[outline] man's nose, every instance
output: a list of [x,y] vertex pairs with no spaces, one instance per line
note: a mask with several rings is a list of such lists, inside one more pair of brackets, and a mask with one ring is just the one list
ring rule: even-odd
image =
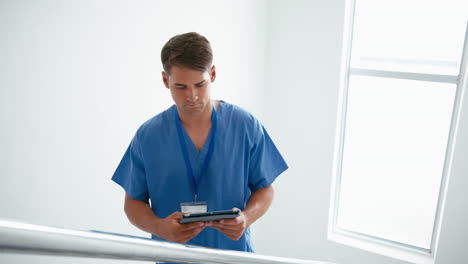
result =
[[195,87],[189,87],[186,94],[187,100],[192,101],[192,102],[197,100],[198,99],[198,95],[196,90]]

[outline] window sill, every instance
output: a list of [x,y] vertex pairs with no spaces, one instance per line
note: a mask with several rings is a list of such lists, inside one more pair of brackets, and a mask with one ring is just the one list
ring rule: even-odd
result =
[[426,249],[418,248],[407,245],[380,239],[340,229],[329,230],[328,235],[328,240],[334,242],[348,246],[368,251],[374,253],[393,258],[417,264],[434,264],[434,254]]

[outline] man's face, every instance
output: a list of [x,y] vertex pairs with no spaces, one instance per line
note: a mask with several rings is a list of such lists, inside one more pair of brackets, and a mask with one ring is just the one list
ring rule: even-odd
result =
[[211,83],[214,82],[216,75],[214,65],[209,73],[208,71],[203,72],[186,68],[176,66],[172,66],[169,75],[162,71],[163,81],[166,87],[170,89],[172,97],[179,110],[188,115],[195,115],[201,113],[205,110],[207,105],[210,106],[210,93]]

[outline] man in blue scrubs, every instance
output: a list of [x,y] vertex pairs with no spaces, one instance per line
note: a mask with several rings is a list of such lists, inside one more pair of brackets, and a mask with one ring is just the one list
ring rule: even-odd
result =
[[[216,69],[212,62],[213,57],[211,47],[207,39],[199,34],[191,32],[173,37],[164,46],[161,53],[163,68],[162,77],[164,84],[170,91],[175,104],[146,122],[138,129],[112,179],[125,189],[125,211],[130,221],[139,228],[152,234],[153,239],[225,249],[253,252],[249,226],[265,213],[273,200],[274,192],[272,185],[277,176],[287,169],[287,165],[264,128],[254,116],[240,108],[227,102],[210,100],[211,85],[216,79]],[[225,210],[233,208],[241,209],[240,214],[236,219],[225,219],[216,221],[182,224],[178,223],[184,213]]]

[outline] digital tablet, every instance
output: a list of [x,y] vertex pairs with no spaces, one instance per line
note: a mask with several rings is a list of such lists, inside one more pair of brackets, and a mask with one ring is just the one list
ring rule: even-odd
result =
[[187,215],[183,215],[180,221],[181,224],[204,221],[214,221],[224,219],[233,219],[238,217],[240,212],[240,210],[224,210],[222,211],[215,211],[203,213],[196,213]]

